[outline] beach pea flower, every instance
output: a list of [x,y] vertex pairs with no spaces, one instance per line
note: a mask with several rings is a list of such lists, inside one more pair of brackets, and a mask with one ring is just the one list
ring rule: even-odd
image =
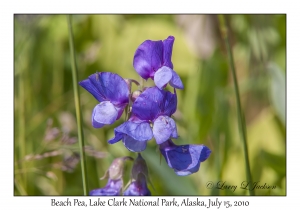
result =
[[101,179],[109,178],[108,179],[108,181],[105,187],[92,190],[89,193],[89,195],[94,196],[112,196],[121,195],[122,191],[123,183],[123,178],[122,180],[123,174],[124,164],[126,160],[133,160],[133,158],[126,156],[127,157],[116,158],[112,163],[109,168]]
[[179,89],[183,89],[183,84],[180,78],[177,73],[173,69],[173,65],[171,59],[174,40],[175,39],[173,36],[169,36],[168,38],[162,41],[162,40],[155,41],[149,40],[144,41],[137,49],[134,55],[133,64],[134,68],[141,77],[147,80],[149,78],[153,79],[156,86],[161,89],[165,87],[169,83],[173,87]]
[[152,139],[153,135],[149,122],[139,120],[139,119],[135,117],[131,117],[130,119],[114,129],[115,137],[109,140],[108,143],[113,144],[121,140],[123,141],[123,143],[127,149],[133,152],[140,152],[146,149],[147,141],[151,139]]
[[135,160],[132,168],[131,175],[132,181],[126,190],[124,191],[124,195],[127,196],[146,196],[151,195],[151,193],[147,186],[148,174],[148,170],[146,162],[143,158],[140,153],[138,153],[138,157]]
[[117,74],[112,73],[108,72],[100,72],[91,75],[86,79],[78,83],[94,96],[100,103],[96,105],[92,113],[92,123],[93,127],[97,128],[101,128],[105,125],[113,123],[120,118],[125,108],[129,101],[129,89],[127,84],[124,79]]
[[198,171],[200,167],[200,163],[206,160],[209,156],[211,152],[211,150],[207,147],[203,145],[196,145],[192,144],[188,145],[177,145],[172,142],[172,140],[168,140],[161,144],[159,146],[161,154],[163,155],[169,167],[173,169],[177,175],[182,176],[184,176],[189,175]]
[[[177,105],[177,100],[176,91],[174,94],[168,91],[162,90],[156,87],[148,88],[137,97],[132,106],[131,116],[128,121],[125,122],[116,128],[114,130],[116,136],[108,141],[111,144],[115,143],[122,140],[126,148],[131,151],[135,152],[139,152],[143,151],[146,147],[147,141],[154,137],[158,145],[166,141],[170,138],[178,138],[176,123],[170,116],[176,111]],[[153,131],[150,125],[151,123],[153,126]]]

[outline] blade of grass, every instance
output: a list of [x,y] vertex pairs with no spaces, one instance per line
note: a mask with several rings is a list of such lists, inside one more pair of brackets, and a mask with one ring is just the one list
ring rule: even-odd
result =
[[[219,15],[218,17],[219,19],[221,35],[224,40],[225,43],[228,56],[230,68],[232,72],[234,83],[234,85],[236,100],[238,112],[238,119],[240,132],[242,139],[244,151],[244,154],[245,162],[247,179],[249,184],[249,189],[253,189],[252,179],[251,175],[249,159],[248,153],[247,138],[247,133],[246,129],[244,116],[242,110],[240,99],[239,90],[236,73],[233,56],[230,45],[228,34],[228,29],[226,25],[224,15]],[[249,190],[250,194],[250,195],[254,195],[254,190]]]
[[87,195],[88,190],[87,183],[87,174],[85,161],[84,142],[83,130],[81,122],[82,122],[81,112],[80,105],[80,98],[78,88],[77,70],[75,54],[74,45],[73,35],[72,28],[71,15],[66,16],[68,20],[69,38],[70,50],[72,70],[73,87],[74,91],[74,95],[76,112],[77,124],[78,134],[79,146],[81,161],[81,165],[82,179],[83,185],[84,195]]
[[[19,150],[19,154],[18,159],[20,160],[25,157],[26,153],[25,130],[25,121],[26,123],[25,116],[25,106],[24,108],[25,100],[25,94],[24,89],[25,91],[24,78],[24,70],[20,73],[18,83],[19,81],[19,89],[18,104],[19,102],[18,111],[18,117],[19,125],[18,129],[19,135],[18,134],[19,140],[18,144]],[[21,176],[19,181],[18,183],[19,185],[18,189],[27,189],[27,175],[25,174],[21,175],[19,176]],[[20,164],[19,169],[21,169],[25,168],[25,164],[23,162],[22,164]],[[19,193],[23,194],[22,192]]]

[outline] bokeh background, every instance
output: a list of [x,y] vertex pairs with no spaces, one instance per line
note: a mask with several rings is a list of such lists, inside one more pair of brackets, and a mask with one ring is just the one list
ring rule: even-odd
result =
[[[175,71],[179,74],[185,86],[184,90],[178,90],[178,109],[174,116],[180,137],[174,141],[178,144],[204,144],[212,150],[210,158],[202,163],[199,171],[192,175],[184,177],[177,176],[160,155],[154,140],[151,140],[142,155],[147,162],[153,187],[149,186],[153,195],[249,195],[249,191],[240,189],[241,183],[246,180],[245,165],[242,142],[238,128],[236,100],[231,72],[229,67],[224,43],[220,36],[218,15],[72,15],[73,27],[79,81],[96,72],[109,71],[118,74],[124,78],[131,78],[141,81],[132,64],[135,49],[146,39],[162,40],[173,34],[175,38],[172,59]],[[83,195],[83,190],[77,137],[77,131],[69,45],[67,19],[66,15],[14,15],[14,195]],[[275,189],[255,189],[255,195],[286,195],[286,15],[225,15],[229,31],[247,129],[249,156],[253,181],[259,181],[259,185],[277,186]],[[91,126],[91,113],[97,102],[92,95],[80,87],[80,92],[89,190],[105,186],[107,180],[100,180],[114,158],[125,156],[137,157],[125,148],[121,142],[110,146],[106,141],[114,136],[113,129],[124,121],[124,116],[114,124],[97,130]],[[215,185],[220,181],[228,185],[238,186],[236,190],[207,189],[207,183],[212,181]],[[130,177],[131,163],[126,163],[124,179],[125,185]],[[153,81],[147,81],[145,85],[153,85]]]

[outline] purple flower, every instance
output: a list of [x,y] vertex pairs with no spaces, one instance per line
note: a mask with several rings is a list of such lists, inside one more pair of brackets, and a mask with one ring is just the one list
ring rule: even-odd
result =
[[174,36],[170,36],[164,40],[155,41],[147,40],[142,43],[137,49],[135,53],[133,61],[133,65],[138,74],[143,78],[147,80],[149,78],[153,79],[157,87],[161,89],[165,87],[169,83],[173,88],[183,89],[183,85],[181,80],[177,73],[173,69],[173,65],[171,59],[172,55],[172,51],[174,40]]
[[100,128],[107,124],[113,124],[116,120],[120,118],[125,108],[129,101],[129,89],[124,79],[118,75],[113,73],[107,72],[96,73],[91,75],[86,79],[78,83],[94,96],[100,103],[97,105],[95,107],[92,114],[92,125],[96,128]]
[[211,150],[207,147],[203,145],[177,145],[172,142],[172,139],[160,144],[160,150],[170,168],[173,168],[176,174],[180,176],[185,176],[194,173],[198,171],[200,167],[200,163],[206,160],[209,156],[211,152]]
[[[162,90],[156,87],[152,87],[145,90],[135,101],[132,106],[132,115],[128,121],[115,128],[115,137],[108,141],[111,144],[118,142],[122,139],[125,147],[131,151],[138,152],[143,151],[146,147],[147,141],[152,139],[153,135],[158,145],[166,141],[170,138],[178,138],[177,131],[175,122],[170,116],[176,111],[177,103],[177,96],[168,91]],[[151,128],[150,123],[154,124],[153,125],[153,131]]]
[[139,173],[137,177],[137,180],[131,182],[128,188],[124,191],[124,195],[127,196],[150,196],[151,194],[151,193],[147,186],[147,183],[145,175],[143,173]]
[[121,194],[123,183],[122,179],[112,180],[113,179],[108,179],[108,181],[107,185],[103,188],[95,189],[90,191],[89,195],[94,196],[114,196],[121,195]]

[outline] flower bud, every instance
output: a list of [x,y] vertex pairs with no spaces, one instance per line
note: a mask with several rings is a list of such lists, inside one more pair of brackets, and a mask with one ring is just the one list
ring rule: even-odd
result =
[[108,170],[109,174],[109,178],[114,180],[122,178],[124,165],[126,159],[127,160],[132,160],[134,159],[128,156],[125,157],[117,158],[113,161]]
[[131,98],[132,102],[134,102],[142,92],[139,90],[137,90],[133,92],[131,96]]
[[147,179],[148,175],[148,170],[146,162],[143,158],[140,153],[138,153],[138,157],[135,159],[134,164],[132,169],[132,173],[131,175],[133,179],[137,180],[138,178],[139,173],[143,173]]

